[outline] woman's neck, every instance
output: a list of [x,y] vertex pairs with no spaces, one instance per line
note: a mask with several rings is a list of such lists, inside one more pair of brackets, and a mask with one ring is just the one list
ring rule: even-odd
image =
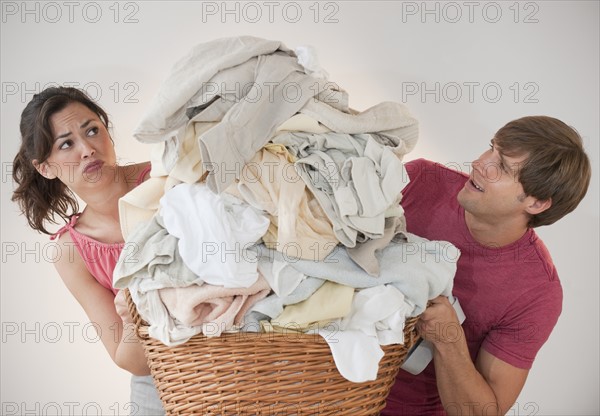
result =
[[118,166],[109,172],[113,172],[112,177],[108,180],[94,188],[86,191],[79,195],[86,204],[85,212],[88,219],[93,219],[93,222],[100,222],[104,224],[119,223],[118,204],[118,200],[132,189],[136,185],[127,181],[123,167]]

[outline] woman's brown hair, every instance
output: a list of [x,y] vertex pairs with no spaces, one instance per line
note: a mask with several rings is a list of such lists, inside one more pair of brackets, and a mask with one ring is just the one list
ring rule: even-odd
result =
[[48,179],[39,174],[33,164],[34,159],[39,163],[44,162],[50,155],[54,141],[50,121],[52,115],[62,110],[70,103],[77,102],[84,105],[97,115],[104,125],[108,128],[109,124],[109,119],[105,111],[92,100],[81,90],[70,87],[50,87],[35,95],[22,112],[20,126],[22,141],[20,148],[14,159],[12,177],[17,186],[13,193],[12,200],[18,203],[30,226],[37,231],[50,234],[46,229],[44,223],[48,221],[57,224],[56,214],[67,222],[71,214],[79,212],[77,199],[70,189],[57,178],[53,179]]

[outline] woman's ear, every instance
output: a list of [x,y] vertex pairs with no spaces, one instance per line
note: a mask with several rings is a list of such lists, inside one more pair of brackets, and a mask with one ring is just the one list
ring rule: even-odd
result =
[[44,162],[40,163],[35,158],[32,162],[32,163],[35,168],[41,175],[47,179],[55,179],[57,176],[56,172],[51,167],[48,162]]

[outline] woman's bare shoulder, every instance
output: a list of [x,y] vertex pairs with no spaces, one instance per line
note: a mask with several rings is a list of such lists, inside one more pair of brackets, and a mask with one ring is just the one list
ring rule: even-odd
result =
[[87,269],[85,263],[76,247],[74,242],[69,232],[64,232],[56,241],[55,239],[57,254],[54,265],[57,271],[69,289],[73,291],[73,285],[82,281],[80,280],[88,281],[93,278]]

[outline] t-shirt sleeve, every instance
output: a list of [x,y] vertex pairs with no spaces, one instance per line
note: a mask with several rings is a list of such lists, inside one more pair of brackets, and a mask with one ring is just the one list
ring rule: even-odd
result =
[[425,159],[418,159],[404,163],[404,167],[408,176],[409,181],[403,189],[402,194],[409,193],[411,188],[414,187],[414,183],[415,179],[419,174],[421,170],[421,166]]
[[423,186],[423,181],[429,177],[427,176],[436,176],[436,163],[420,158],[405,163],[404,165],[409,181],[402,191],[404,198],[415,198],[418,196],[412,196],[413,189]]
[[510,306],[500,322],[489,331],[481,346],[488,352],[498,358],[518,368],[530,369],[539,350],[549,337],[557,321],[562,309],[562,289],[560,283],[557,279],[544,285],[543,289],[539,287],[532,289],[520,296]]

